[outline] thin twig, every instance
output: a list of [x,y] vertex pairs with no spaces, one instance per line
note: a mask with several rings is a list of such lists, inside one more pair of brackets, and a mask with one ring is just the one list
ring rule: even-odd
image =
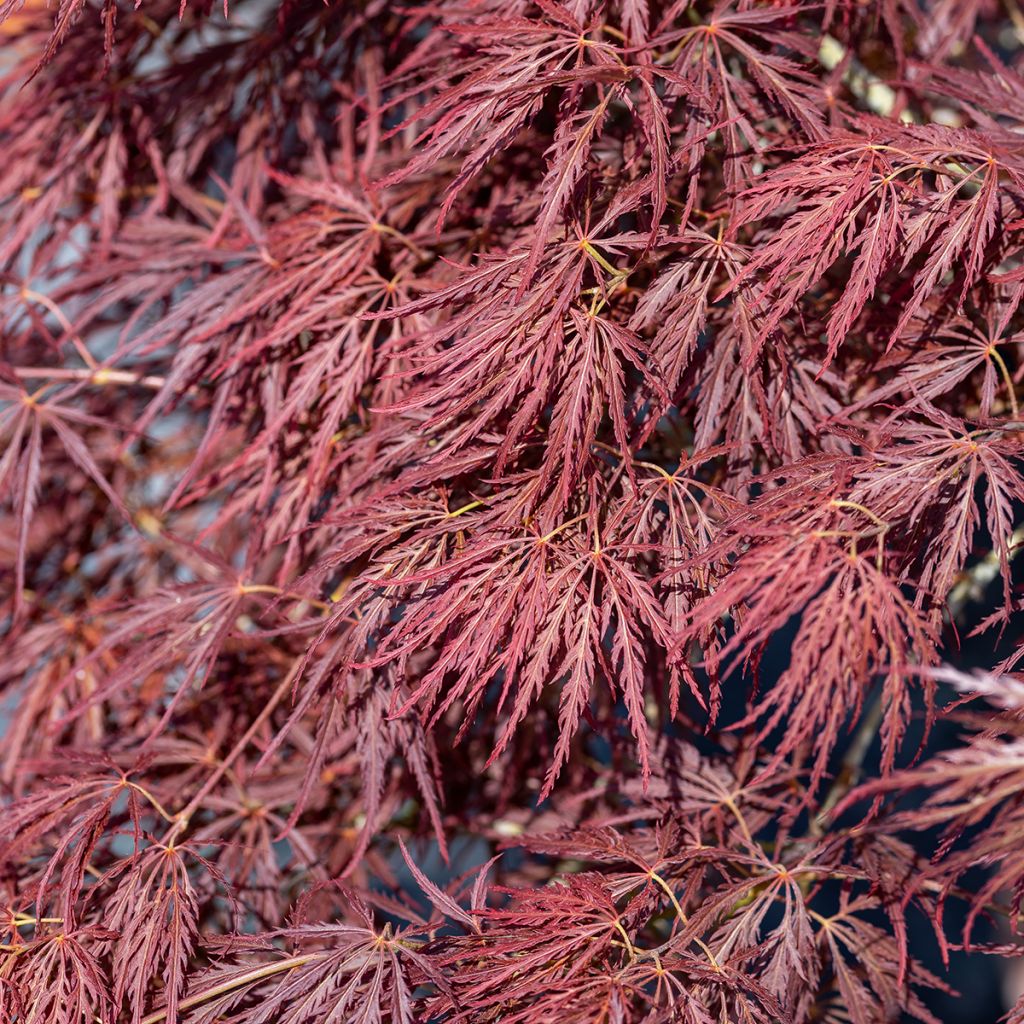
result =
[[159,390],[164,387],[166,380],[163,376],[147,375],[131,371],[112,369],[92,366],[83,368],[49,367],[14,367],[14,374],[20,378],[30,380],[82,381],[98,385],[113,384],[136,384],[154,390]]

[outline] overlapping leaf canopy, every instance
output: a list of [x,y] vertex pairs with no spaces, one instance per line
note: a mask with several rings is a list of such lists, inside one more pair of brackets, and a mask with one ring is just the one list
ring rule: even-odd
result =
[[[1020,587],[1024,244],[1024,101],[1019,29],[994,0],[457,0],[440,4],[243,0],[235,5],[0,2],[0,623],[3,750],[0,765],[0,1019],[37,1024],[200,1022],[767,1022],[936,1020],[920,993],[945,987],[907,946],[906,913],[930,915],[942,950],[976,943],[984,914],[1019,917],[1019,739]],[[438,864],[519,844],[519,851],[440,888],[394,838],[430,835]],[[978,736],[910,766],[935,722],[967,724]],[[946,668],[967,640],[994,674],[972,682]],[[948,681],[991,697],[987,713],[945,709]],[[938,830],[932,862],[895,835]],[[963,934],[943,931],[950,900],[970,906]],[[994,870],[989,883],[964,878],[979,859]],[[922,808],[898,803],[904,791],[928,793]]]

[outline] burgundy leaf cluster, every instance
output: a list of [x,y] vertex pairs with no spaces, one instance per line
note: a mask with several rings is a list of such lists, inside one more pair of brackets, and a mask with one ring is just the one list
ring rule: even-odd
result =
[[208,0],[0,0],[0,1023],[8,1024],[877,1024],[909,1018],[937,1024],[935,997],[951,998],[950,956],[1016,957],[1024,885],[1024,606],[1016,557],[1024,540],[1024,23],[1015,0],[241,0],[224,9]]

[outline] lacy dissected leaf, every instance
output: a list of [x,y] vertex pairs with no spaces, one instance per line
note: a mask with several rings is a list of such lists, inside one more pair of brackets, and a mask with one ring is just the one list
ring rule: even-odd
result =
[[[408,94],[424,89],[427,97],[408,122],[430,122],[417,139],[419,153],[387,181],[397,181],[460,153],[462,162],[439,212],[443,219],[459,192],[557,97],[557,124],[545,156],[546,170],[538,185],[534,244],[523,266],[524,288],[533,280],[543,248],[587,169],[604,123],[617,107],[636,119],[649,159],[631,201],[649,200],[652,220],[656,225],[666,207],[666,183],[680,154],[671,137],[670,118],[678,107],[686,111],[699,94],[688,81],[659,64],[643,61],[644,52],[623,48],[614,35],[601,37],[600,29],[561,4],[540,2],[536,16],[477,17],[462,23],[454,20],[463,11],[455,4],[451,21],[438,30],[453,36],[436,47],[424,48],[420,62],[403,69],[402,79],[418,79]],[[448,59],[452,50],[462,51],[458,62]],[[628,12],[635,32],[637,12]],[[454,68],[460,73],[457,81],[451,80]],[[669,83],[668,92],[657,87]]]
[[40,497],[45,445],[44,430],[53,432],[68,463],[98,487],[120,514],[131,519],[122,497],[112,488],[94,457],[76,429],[83,427],[107,427],[105,423],[60,401],[60,392],[43,397],[0,382],[0,435],[4,440],[4,452],[0,459],[0,501],[12,505],[17,529],[16,567],[14,583],[15,609],[19,608],[23,599],[31,523]]
[[870,900],[844,900],[839,911],[822,922],[821,936],[828,950],[838,996],[834,1010],[838,1019],[848,1019],[855,1024],[869,1024],[874,1021],[888,1019],[901,1011],[926,1024],[938,1024],[939,1019],[930,1012],[915,987],[946,988],[940,980],[916,963],[905,964],[903,956],[892,936],[857,913],[871,908]]
[[[754,8],[721,0],[696,24],[680,28],[667,19],[656,31],[656,39],[674,60],[673,71],[702,95],[710,96],[717,121],[724,125],[726,165],[724,170],[726,187],[735,187],[743,181],[750,165],[748,151],[758,145],[757,123],[776,112],[794,121],[805,135],[815,140],[823,134],[822,98],[819,84],[802,63],[798,37],[785,31],[787,20],[800,9],[795,5]],[[677,17],[686,4],[669,7],[669,15]],[[745,74],[736,74],[737,63],[745,69]]]
[[17,947],[5,946],[0,952],[0,980],[3,984],[0,1007],[10,1012],[10,1019],[37,1024],[111,1024],[114,1019],[109,983],[96,950],[97,944],[110,935],[99,928],[86,927],[75,930],[56,932]]
[[860,475],[850,499],[871,509],[884,522],[901,525],[908,554],[915,556],[906,573],[913,576],[923,598],[943,602],[952,590],[973,550],[983,522],[994,551],[1003,586],[1003,598],[1008,608],[1011,597],[1010,561],[1017,512],[1024,498],[1020,467],[1021,439],[1016,430],[970,430],[964,422],[932,412],[932,423],[921,423],[901,429],[888,445],[875,449],[873,466]]
[[1012,415],[1017,402],[1006,357],[1020,342],[1018,337],[1000,338],[997,325],[988,325],[980,329],[967,318],[952,320],[938,329],[925,320],[916,334],[911,336],[879,360],[873,368],[881,378],[856,401],[847,405],[842,415],[850,418],[865,408],[896,406],[900,398],[908,402],[934,404],[953,394],[974,377],[977,382],[980,418],[992,418],[1000,400],[1008,401]]
[[[428,410],[424,429],[442,431],[437,458],[446,458],[500,424],[505,434],[496,462],[500,471],[520,440],[534,439],[543,428],[545,449],[544,483],[557,483],[556,499],[563,508],[580,477],[582,463],[606,417],[621,450],[628,450],[644,402],[665,402],[667,396],[657,368],[645,342],[630,329],[601,314],[598,302],[608,268],[615,269],[597,246],[613,257],[637,246],[638,237],[608,235],[597,241],[585,237],[545,251],[543,281],[529,288],[525,268],[531,256],[521,251],[483,264],[455,283],[388,314],[403,317],[441,307],[451,312],[406,355],[423,381],[391,411]],[[582,286],[589,273],[602,283],[587,297]],[[630,374],[640,374],[644,390],[634,398]]]
[[[501,1011],[512,1019],[526,1019],[526,1008],[551,986],[564,992],[561,983],[570,980],[578,982],[577,990],[583,999],[594,998],[587,986],[601,983],[598,965],[609,958],[620,959],[619,949],[628,948],[629,933],[611,894],[598,877],[581,874],[545,891],[509,893],[514,898],[507,909],[482,911],[484,929],[480,936],[465,939],[446,955],[459,955],[465,961],[458,972],[456,994],[460,1005],[477,1010]],[[484,963],[474,964],[486,950]]]
[[[771,688],[761,696],[751,720],[760,720],[765,737],[784,721],[787,729],[777,748],[779,760],[809,740],[816,751],[815,774],[818,778],[845,722],[859,713],[867,692],[881,679],[884,705],[884,764],[890,767],[909,715],[912,672],[935,661],[938,638],[934,629],[884,570],[886,523],[866,506],[813,491],[834,482],[812,476],[775,491],[741,516],[735,527],[738,537],[731,539],[727,530],[721,542],[736,552],[734,565],[715,591],[692,612],[681,636],[687,644],[726,615],[735,615],[736,630],[714,655],[728,673],[737,663],[756,661],[769,640],[799,614],[788,665]],[[822,681],[822,689],[806,687],[809,676]]]
[[[417,983],[430,981],[448,991],[447,983],[427,955],[417,951],[416,927],[394,929],[389,923],[377,930],[369,907],[342,886],[332,887],[348,910],[343,918],[329,923],[310,919],[310,903],[322,890],[310,892],[294,923],[276,932],[249,937],[244,943],[255,953],[263,953],[262,958],[216,968],[199,979],[196,995],[188,1000],[199,1006],[184,1019],[197,1024],[223,1020],[248,1024],[301,1024],[312,1014],[331,1024],[346,1022],[412,1022],[418,1019]],[[285,940],[292,951],[289,956],[274,955],[274,940]]]
[[138,844],[145,815],[152,808],[153,798],[141,784],[108,761],[75,757],[79,771],[76,779],[50,772],[40,777],[48,779],[45,786],[9,803],[0,810],[3,840],[0,844],[0,860],[9,867],[41,855],[45,866],[36,882],[35,901],[40,911],[48,908],[52,888],[57,890],[62,918],[74,919],[74,906],[84,882],[84,876],[96,846],[111,828],[124,829]]
[[159,980],[169,1019],[176,1021],[179,1003],[187,985],[187,969],[198,934],[199,902],[189,874],[189,862],[194,855],[188,848],[155,843],[112,870],[112,877],[120,876],[106,908],[110,927],[118,936],[113,945],[113,997],[116,1004],[126,1007],[134,1024],[139,1024],[152,1000],[150,994]]
[[[458,700],[470,720],[493,687],[497,686],[496,709],[507,717],[492,758],[499,754],[533,705],[549,687],[557,686],[559,739],[544,785],[549,790],[570,752],[571,740],[591,699],[594,679],[599,672],[623,701],[645,774],[648,748],[644,685],[649,635],[664,650],[672,644],[669,623],[651,585],[633,566],[650,546],[635,543],[621,521],[600,522],[595,512],[585,513],[542,533],[539,528],[507,527],[480,535],[474,529],[477,520],[494,517],[470,507],[441,528],[471,535],[462,548],[442,564],[406,573],[393,570],[405,561],[398,551],[385,549],[375,558],[393,568],[384,576],[349,591],[348,604],[354,607],[365,591],[395,595],[388,602],[405,606],[400,621],[376,641],[372,664],[405,663],[411,652],[435,649],[435,663],[412,682],[404,708],[418,706],[435,720]],[[438,529],[414,537],[421,549]]]
[[1021,186],[1020,166],[1015,144],[952,129],[907,127],[895,133],[879,126],[877,134],[837,136],[811,147],[799,159],[784,164],[747,190],[742,199],[743,220],[748,223],[782,215],[779,232],[750,259],[742,276],[757,278],[755,301],[764,314],[757,336],[761,344],[778,328],[783,317],[842,256],[853,260],[842,296],[830,312],[827,361],[831,360],[868,301],[876,294],[885,275],[897,271],[910,274],[913,284],[890,336],[895,341],[949,271],[954,273],[953,283],[943,288],[961,299],[991,261],[986,249],[1011,198]]
[[[1009,709],[1002,723],[998,722],[957,749],[947,751],[886,779],[869,782],[849,796],[847,803],[870,795],[924,792],[924,799],[915,807],[893,810],[884,816],[886,830],[941,830],[941,842],[929,873],[948,891],[964,873],[982,863],[989,868],[989,875],[971,896],[971,906],[963,930],[964,941],[969,944],[978,919],[1008,889],[1012,894],[1014,915],[1024,895],[1024,862],[1019,849],[1020,810],[1017,801],[1024,764],[1024,744],[1017,733],[1016,714],[1020,706],[1019,682],[1012,677],[977,680],[954,675],[957,687],[984,694],[987,700]],[[968,839],[960,849],[956,845],[962,836]]]

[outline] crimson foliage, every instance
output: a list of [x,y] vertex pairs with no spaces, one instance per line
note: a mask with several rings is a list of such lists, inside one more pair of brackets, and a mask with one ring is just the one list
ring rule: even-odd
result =
[[[4,741],[0,766],[0,1019],[19,1024],[337,1024],[382,1022],[684,1024],[933,1020],[924,990],[946,988],[908,941],[908,915],[930,918],[939,951],[975,947],[1009,958],[1024,884],[1021,598],[1013,574],[1024,509],[1019,383],[1024,371],[1024,77],[1015,69],[1024,30],[996,0],[409,0],[245,0],[222,13],[210,3],[2,0],[0,13],[0,556]],[[449,850],[484,863],[440,886]],[[968,634],[989,675],[953,669]],[[935,754],[926,737],[937,721],[956,742]]]

